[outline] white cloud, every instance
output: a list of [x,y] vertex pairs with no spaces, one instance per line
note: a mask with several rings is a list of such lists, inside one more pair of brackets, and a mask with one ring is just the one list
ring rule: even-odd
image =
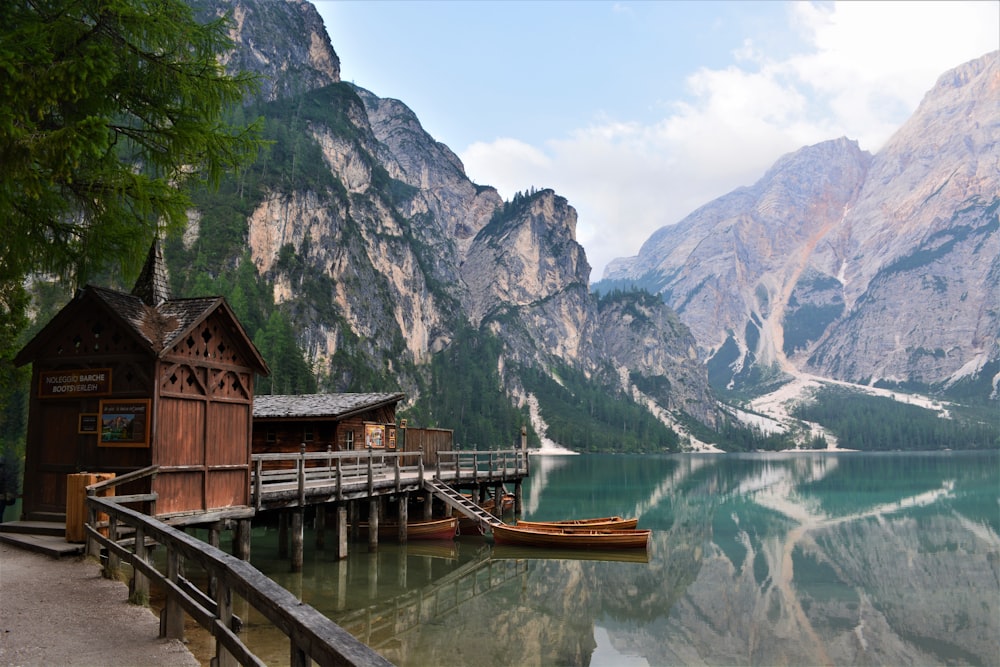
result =
[[592,279],[599,279],[608,260],[635,254],[650,234],[661,226],[676,223],[694,209],[739,186],[752,184],[780,155],[809,144],[846,135],[874,153],[913,110],[938,77],[948,69],[998,48],[999,2],[848,2],[822,6],[806,3],[792,5],[788,27],[813,48],[781,59],[772,59],[749,39],[733,55],[734,63],[725,69],[698,69],[686,79],[690,99],[676,101],[661,120],[648,126],[604,120],[538,147],[508,138],[472,145],[460,155],[472,180],[495,186],[505,198],[531,187],[552,187],[579,210],[578,238],[595,270]]

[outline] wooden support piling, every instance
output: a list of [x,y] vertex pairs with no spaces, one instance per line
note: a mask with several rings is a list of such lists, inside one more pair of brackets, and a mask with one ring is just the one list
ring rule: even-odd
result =
[[304,557],[304,508],[300,507],[292,512],[291,521],[291,537],[292,545],[290,569],[291,572],[301,572],[303,567]]
[[424,508],[423,519],[426,520],[431,520],[433,517],[433,509],[434,497],[432,493],[428,492],[424,492],[424,496],[425,500],[423,510]]
[[342,560],[347,558],[348,554],[348,537],[347,508],[341,505],[337,510],[337,525],[338,547],[338,558]]
[[242,560],[246,561],[250,561],[252,528],[252,524],[250,519],[241,519],[237,521],[236,528],[234,532],[234,551],[236,556]]
[[348,501],[348,518],[350,525],[350,540],[357,541],[360,533],[359,506],[357,501]]
[[407,540],[408,506],[409,493],[402,493],[399,498],[398,503],[398,539],[400,544],[405,544]]
[[379,508],[379,502],[378,498],[373,497],[369,502],[368,533],[368,546],[369,552],[373,552],[377,551],[378,545]]

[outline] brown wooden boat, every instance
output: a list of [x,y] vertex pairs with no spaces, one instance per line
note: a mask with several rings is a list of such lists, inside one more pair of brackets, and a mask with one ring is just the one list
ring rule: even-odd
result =
[[504,524],[492,526],[494,543],[500,545],[509,545],[543,547],[553,549],[616,549],[647,548],[651,533],[649,529],[612,530],[608,529],[598,529],[528,528]]
[[[454,517],[422,521],[411,521],[407,523],[407,540],[450,540],[455,538],[458,526],[458,520]],[[380,539],[397,539],[399,532],[399,524],[394,522],[379,522],[378,533]],[[366,535],[369,527],[367,523],[360,523],[359,530]]]
[[519,520],[514,524],[518,527],[533,528],[559,528],[569,530],[581,529],[585,530],[602,529],[618,530],[635,529],[637,526],[638,518],[627,519],[617,516],[608,517],[566,520],[547,522],[527,521]]

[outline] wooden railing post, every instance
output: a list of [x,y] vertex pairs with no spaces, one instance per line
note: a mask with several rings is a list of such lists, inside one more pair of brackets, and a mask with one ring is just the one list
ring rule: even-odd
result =
[[[170,639],[184,639],[184,621],[182,607],[176,593],[168,590],[166,602],[162,612],[161,625],[161,636]],[[167,559],[167,578],[176,588],[180,583],[181,556],[175,548],[168,546]]]
[[302,442],[300,450],[300,456],[298,462],[298,499],[300,508],[304,507],[305,503],[305,484],[306,478],[305,461],[306,443]]
[[[139,568],[133,567],[133,577],[131,581],[129,601],[134,604],[146,606],[149,602],[149,579]],[[141,524],[135,525],[135,537],[134,550],[135,558],[140,561],[146,562],[147,556],[147,550],[145,542],[145,527]]]
[[262,498],[262,486],[263,482],[262,469],[262,459],[258,458],[255,462],[255,509],[259,512],[261,508]]
[[421,488],[423,487],[424,479],[424,468],[423,449],[423,445],[420,445],[419,449],[418,460],[418,482]]
[[[120,556],[114,551],[109,549],[107,560],[103,573],[104,577],[109,579],[113,579],[117,578],[120,570]],[[118,539],[117,516],[109,515],[108,536],[109,540],[116,543]]]
[[342,491],[343,476],[342,463],[342,458],[338,457],[336,461],[336,497],[338,501],[343,500]]
[[[86,540],[86,555],[95,558],[99,558],[101,549],[99,542],[88,533]],[[88,524],[96,530],[97,528],[97,519],[98,513],[96,507],[92,503],[88,503]],[[88,489],[88,497],[93,497],[94,493]]]
[[527,450],[527,427],[522,425],[521,434],[521,448],[524,464],[524,475],[530,475],[530,461]]
[[[233,613],[232,591],[229,585],[221,580],[218,584],[216,601],[217,605],[216,611],[217,621],[222,627],[227,629],[232,627]],[[213,667],[236,667],[240,663],[217,637],[216,642],[216,655],[212,663]]]
[[395,465],[395,489],[398,493],[400,491],[401,483],[400,454],[396,453],[394,457]]

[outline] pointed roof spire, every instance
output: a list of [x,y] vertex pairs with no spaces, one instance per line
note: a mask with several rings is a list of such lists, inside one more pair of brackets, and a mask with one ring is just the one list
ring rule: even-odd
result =
[[132,290],[131,294],[138,297],[146,304],[152,307],[157,307],[171,298],[167,271],[158,239],[154,239],[149,251],[145,264]]

